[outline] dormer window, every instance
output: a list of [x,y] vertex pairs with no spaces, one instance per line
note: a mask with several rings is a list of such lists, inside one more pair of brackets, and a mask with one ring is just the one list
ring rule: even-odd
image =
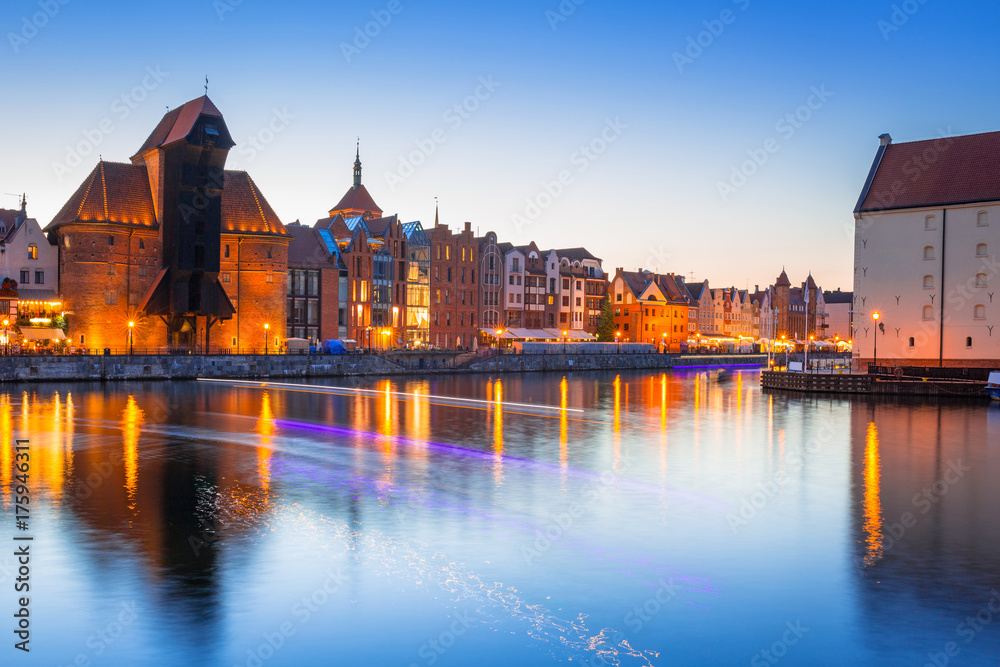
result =
[[219,136],[219,133],[215,124],[213,123],[207,123],[205,126],[205,132],[210,135]]

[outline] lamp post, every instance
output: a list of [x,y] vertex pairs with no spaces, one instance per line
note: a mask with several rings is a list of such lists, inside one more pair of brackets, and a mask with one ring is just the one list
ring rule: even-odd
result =
[[618,352],[620,355],[621,351],[621,331],[616,331],[615,335],[616,341],[618,345]]
[[566,341],[568,334],[569,333],[565,330],[562,331],[563,343],[563,353],[565,356],[566,350]]
[[503,328],[498,328],[496,332],[497,346],[496,345],[497,351],[496,355],[500,355],[501,345],[501,337],[503,333]]
[[268,332],[270,327],[269,323],[265,323],[264,326],[263,338],[264,350],[264,355],[268,354]]
[[788,369],[788,346],[786,340],[786,336],[784,333],[782,336],[783,347],[784,346],[786,354],[786,359],[785,370],[787,373]]
[[9,322],[8,318],[3,320],[4,332],[3,336],[4,350],[4,354],[9,356]]
[[662,338],[661,347],[661,354],[666,354],[667,350],[667,346],[666,333],[662,333],[661,338]]
[[129,330],[128,328],[129,340],[129,354],[132,355],[133,353],[133,330],[135,323],[134,321],[129,321],[128,324]]
[[808,374],[809,369],[808,360],[808,355],[809,349],[815,337],[814,335],[809,335],[807,340],[805,342],[805,361],[804,366],[805,370]]
[[885,328],[879,321],[881,317],[880,313],[876,311],[872,313],[872,318],[876,324],[876,326],[874,334],[875,338],[874,345],[874,354],[873,365],[877,368],[877,342],[879,329],[880,327]]

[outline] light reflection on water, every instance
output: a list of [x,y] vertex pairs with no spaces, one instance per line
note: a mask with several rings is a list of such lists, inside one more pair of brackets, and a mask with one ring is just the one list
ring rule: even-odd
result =
[[[1000,650],[1000,621],[966,641],[956,626],[986,605],[1000,581],[1000,530],[993,516],[998,502],[997,406],[874,404],[760,394],[757,374],[680,374],[606,373],[326,382],[374,391],[344,395],[281,388],[193,384],[45,385],[0,394],[0,479],[5,525],[11,526],[12,437],[29,437],[32,443],[34,646],[28,664],[70,664],[82,656],[93,664],[243,665],[372,664],[745,664],[780,640],[789,621],[810,627],[802,641],[787,647],[786,664],[918,663],[955,640],[962,650],[949,664],[975,664]],[[110,641],[103,634],[133,602],[137,616]],[[922,504],[914,499],[929,488],[940,491]],[[460,403],[446,397],[485,399],[488,403]]]

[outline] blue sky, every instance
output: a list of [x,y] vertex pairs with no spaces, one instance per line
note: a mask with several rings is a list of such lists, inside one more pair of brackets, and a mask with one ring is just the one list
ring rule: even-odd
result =
[[0,157],[0,206],[15,208],[13,193],[28,192],[30,212],[46,225],[98,160],[127,161],[166,110],[203,94],[204,75],[237,143],[229,165],[248,170],[283,220],[313,223],[338,201],[350,184],[355,142],[361,136],[365,184],[385,211],[433,225],[434,197],[440,198],[442,222],[459,228],[465,220],[519,244],[534,240],[541,247],[585,245],[613,267],[641,267],[694,275],[720,285],[769,284],[784,265],[795,282],[811,270],[823,288],[852,288],[852,211],[883,131],[902,141],[1000,129],[995,31],[1000,11],[994,3],[927,1],[808,3],[725,0],[691,3],[612,3],[603,0],[481,3],[380,0],[360,3],[241,0],[183,0],[134,3],[75,0],[7,0],[0,9],[0,58],[6,89]]

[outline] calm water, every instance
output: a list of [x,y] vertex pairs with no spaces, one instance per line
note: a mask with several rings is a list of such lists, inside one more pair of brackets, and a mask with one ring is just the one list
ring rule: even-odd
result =
[[[762,395],[755,372],[721,379],[709,372],[665,375],[596,373],[324,383],[352,391],[200,384],[41,385],[0,394],[3,517],[0,604],[6,622],[0,665],[542,665],[999,664],[1000,587],[1000,410],[997,406],[909,405]],[[31,536],[31,654],[13,650],[14,534]],[[31,439],[30,530],[17,532],[12,501],[11,437]]]

